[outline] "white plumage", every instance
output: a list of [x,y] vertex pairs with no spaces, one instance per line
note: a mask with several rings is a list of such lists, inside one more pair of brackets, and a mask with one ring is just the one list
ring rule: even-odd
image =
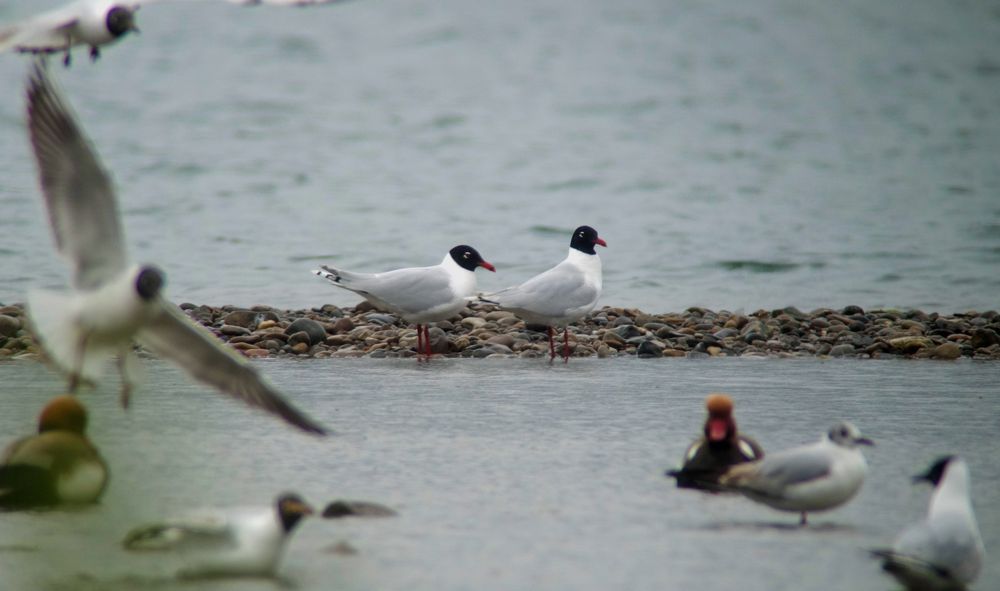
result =
[[138,527],[128,533],[123,542],[124,548],[134,551],[168,551],[182,554],[184,566],[177,574],[184,578],[255,576],[274,576],[289,536],[302,518],[313,513],[313,509],[296,494],[283,494],[270,506],[203,510]]
[[210,332],[187,317],[160,294],[165,280],[162,272],[152,265],[129,265],[112,184],[99,159],[49,79],[43,66],[36,64],[28,86],[28,129],[38,168],[41,188],[58,252],[71,263],[73,292],[32,291],[28,298],[28,311],[35,333],[53,362],[70,376],[70,392],[74,392],[82,380],[96,381],[109,356],[118,355],[122,377],[122,400],[126,405],[132,386],[128,370],[135,340],[162,357],[172,360],[193,377],[233,397],[277,415],[303,430],[321,434],[325,431],[283,399],[240,354],[225,346]]
[[[496,304],[528,322],[549,326],[550,358],[555,358],[552,326],[564,327],[592,311],[601,295],[603,285],[601,261],[595,250],[595,245],[608,246],[590,226],[580,226],[574,231],[566,258],[554,267],[529,279],[522,284],[481,296],[482,300]],[[564,331],[564,357],[568,358],[568,332]]]
[[[70,63],[70,48],[79,45],[89,46],[92,59],[98,59],[100,47],[116,41],[131,31],[138,31],[135,21],[135,13],[141,6],[163,0],[80,0],[18,22],[0,26],[0,52],[8,50],[32,53],[48,53],[65,52],[65,65]],[[269,4],[283,6],[300,6],[331,3],[341,0],[225,0],[230,3],[246,5]]]
[[769,454],[759,461],[735,465],[726,471],[719,480],[723,486],[736,490],[753,500],[779,510],[801,513],[801,523],[806,524],[806,513],[832,509],[845,503],[857,493],[863,483],[867,470],[867,463],[858,445],[873,445],[852,423],[844,422],[835,425],[817,442]]
[[939,459],[925,474],[914,477],[918,481],[929,481],[935,485],[926,516],[922,521],[905,529],[896,540],[891,550],[875,551],[875,555],[883,559],[883,568],[912,591],[937,591],[963,589],[978,577],[985,555],[985,551],[971,503],[969,471],[965,461],[955,455]]

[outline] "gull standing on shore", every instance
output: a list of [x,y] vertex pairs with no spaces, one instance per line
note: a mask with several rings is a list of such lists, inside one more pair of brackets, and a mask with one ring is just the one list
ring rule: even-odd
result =
[[[128,33],[139,31],[135,21],[135,15],[140,6],[162,0],[79,0],[16,23],[0,26],[0,52],[12,49],[19,52],[39,54],[64,53],[64,65],[69,66],[71,62],[70,48],[79,45],[89,45],[91,60],[96,61],[100,55],[100,47],[116,41]],[[291,5],[298,6],[329,3],[343,0],[225,0],[230,3],[247,5],[270,4],[287,6]]]
[[935,488],[924,520],[905,529],[896,540],[891,550],[877,550],[872,553],[883,560],[882,568],[910,590],[960,590],[977,579],[983,563],[985,552],[970,500],[970,475],[965,461],[956,456],[948,456],[938,460],[924,473],[914,477],[914,482],[931,482]]
[[495,267],[483,259],[477,250],[468,245],[459,245],[452,248],[439,265],[424,267],[399,269],[378,273],[360,273],[324,266],[311,272],[328,280],[332,285],[357,293],[378,309],[400,316],[408,323],[417,325],[417,354],[430,357],[432,353],[427,323],[441,321],[454,315],[467,306],[474,297],[476,286],[475,270],[480,267],[495,273]]
[[807,524],[807,513],[832,509],[845,503],[855,495],[861,487],[867,471],[867,464],[859,445],[873,445],[871,440],[863,437],[859,429],[847,421],[835,425],[817,442],[773,453],[758,461],[734,465],[718,479],[721,485],[741,492],[750,499],[778,510],[801,513],[800,525]]
[[600,258],[595,249],[596,244],[607,248],[606,243],[591,226],[579,226],[573,233],[568,254],[564,260],[554,267],[530,279],[519,285],[481,296],[481,301],[498,305],[528,322],[547,326],[551,361],[555,359],[554,326],[564,327],[563,358],[569,362],[568,324],[584,316],[594,309],[602,290],[602,267]]
[[69,375],[69,392],[75,393],[82,381],[95,381],[109,357],[117,355],[122,381],[122,405],[127,407],[132,387],[129,368],[134,362],[133,340],[174,363],[196,379],[250,405],[263,409],[308,432],[324,434],[324,429],[285,401],[238,352],[224,345],[211,332],[194,322],[161,294],[165,279],[163,272],[153,265],[135,265],[128,263],[113,185],[99,158],[48,77],[44,64],[36,62],[28,83],[28,128],[44,199],[58,252],[71,263],[73,291],[66,293],[37,290],[28,293],[28,311],[36,336],[54,364]]

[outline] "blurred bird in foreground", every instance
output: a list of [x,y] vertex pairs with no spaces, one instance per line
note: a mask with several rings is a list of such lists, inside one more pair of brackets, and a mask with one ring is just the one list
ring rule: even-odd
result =
[[835,424],[818,442],[773,453],[758,461],[738,464],[728,469],[718,480],[722,486],[739,491],[752,500],[782,511],[800,512],[802,525],[807,524],[807,513],[829,510],[844,504],[856,494],[863,483],[867,470],[867,464],[859,445],[873,445],[872,441],[864,437],[855,425],[847,422]]
[[938,460],[924,473],[914,477],[914,482],[930,482],[935,487],[925,519],[905,529],[896,540],[891,550],[876,550],[872,553],[883,560],[882,568],[911,591],[956,591],[964,589],[978,577],[984,560],[985,551],[970,500],[970,475],[966,463],[958,456],[947,456]]
[[71,263],[73,292],[31,291],[28,296],[28,310],[35,334],[54,364],[69,375],[69,393],[75,393],[82,381],[94,382],[110,357],[117,355],[122,382],[122,404],[127,406],[133,385],[129,369],[135,362],[133,340],[163,358],[169,359],[196,379],[250,405],[263,409],[308,432],[323,434],[325,430],[291,405],[241,356],[163,297],[164,274],[157,266],[129,264],[126,252],[117,201],[111,182],[98,157],[49,78],[43,64],[36,62],[28,83],[28,130],[38,168],[41,188],[58,252]]
[[289,536],[304,517],[313,514],[313,510],[298,494],[286,493],[279,496],[272,506],[206,509],[135,528],[126,535],[122,545],[129,551],[171,551],[181,554],[187,564],[177,574],[182,578],[238,577],[243,576],[274,576]]
[[703,435],[689,446],[684,455],[684,463],[681,469],[667,471],[667,475],[676,478],[678,488],[693,488],[717,492],[725,490],[718,482],[720,476],[731,466],[764,458],[764,451],[756,441],[738,432],[736,421],[733,417],[733,401],[727,394],[713,393],[706,398],[707,417],[703,427]]
[[38,433],[15,441],[8,446],[0,459],[0,507],[10,509],[40,507],[64,504],[83,504],[96,502],[106,489],[109,473],[107,465],[97,449],[86,436],[88,417],[87,411],[74,396],[63,395],[52,399],[41,412],[38,423]]

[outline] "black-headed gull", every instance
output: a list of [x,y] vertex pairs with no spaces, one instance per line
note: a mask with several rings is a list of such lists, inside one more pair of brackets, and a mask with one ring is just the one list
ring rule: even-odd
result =
[[297,494],[287,493],[279,496],[273,506],[207,509],[138,527],[130,531],[123,541],[123,547],[133,551],[170,551],[182,554],[185,565],[177,574],[183,578],[258,576],[274,576],[289,536],[304,516],[312,515],[313,509]]
[[867,470],[867,464],[859,445],[873,445],[852,423],[842,422],[835,425],[817,442],[773,453],[758,461],[734,465],[719,478],[720,485],[739,491],[752,500],[779,510],[801,513],[801,525],[807,524],[807,513],[832,509],[845,503],[857,493],[863,483]]
[[271,412],[305,431],[322,434],[325,430],[285,401],[274,388],[265,382],[245,359],[163,297],[164,274],[156,266],[128,264],[113,186],[97,155],[49,79],[44,66],[36,63],[28,85],[28,127],[49,219],[59,253],[71,263],[74,291],[66,293],[36,290],[28,294],[28,312],[36,335],[54,363],[69,374],[71,394],[83,380],[95,381],[110,356],[118,355],[122,384],[122,401],[125,406],[132,388],[129,367],[133,362],[132,341],[171,361],[198,380],[248,404]]
[[706,398],[707,417],[703,427],[703,435],[690,445],[684,455],[684,462],[681,469],[668,471],[667,475],[676,478],[678,488],[693,488],[714,491],[725,490],[717,484],[719,477],[731,466],[764,458],[764,451],[756,441],[740,433],[733,415],[733,401],[727,394],[713,393]]
[[970,478],[967,464],[958,456],[948,456],[938,460],[924,473],[913,478],[917,482],[931,482],[935,488],[924,520],[905,529],[896,540],[891,550],[879,550],[872,553],[883,560],[883,568],[910,590],[960,590],[977,579],[986,555],[970,500]]
[[[135,13],[142,5],[162,0],[80,0],[19,22],[0,26],[0,51],[13,50],[20,52],[42,54],[63,52],[65,66],[70,64],[70,48],[79,45],[89,46],[91,59],[96,60],[99,56],[99,48],[115,41],[132,31],[139,31],[135,21]],[[343,0],[225,0],[230,3],[249,5],[266,4],[299,6],[330,3]]]
[[360,273],[324,266],[311,272],[326,279],[333,285],[359,294],[378,309],[398,315],[409,323],[417,325],[417,354],[431,355],[429,332],[426,324],[446,319],[454,315],[467,306],[476,291],[476,280],[474,272],[479,266],[495,273],[495,267],[483,259],[477,250],[468,245],[457,245],[448,252],[440,264],[434,266],[400,269],[377,273]]
[[563,357],[568,361],[569,354],[568,335],[568,324],[588,314],[595,306],[602,290],[602,265],[595,249],[595,245],[608,246],[591,226],[579,226],[573,233],[568,254],[564,260],[554,267],[518,285],[481,296],[483,301],[496,304],[529,322],[548,326],[550,361],[555,359],[554,326],[564,327]]
[[52,399],[40,413],[37,434],[19,439],[8,446],[0,460],[0,508],[25,508],[69,504],[95,503],[104,492],[108,481],[108,467],[97,449],[86,436],[87,411],[74,396],[64,395]]

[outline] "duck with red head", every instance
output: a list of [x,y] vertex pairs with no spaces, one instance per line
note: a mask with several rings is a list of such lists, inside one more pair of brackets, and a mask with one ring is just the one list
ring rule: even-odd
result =
[[64,504],[83,504],[96,502],[104,492],[108,479],[108,467],[96,448],[86,436],[87,411],[74,396],[57,396],[46,405],[39,417],[38,434],[15,441],[6,449],[0,462],[0,507],[11,509],[40,507]]
[[758,460],[764,456],[764,451],[756,441],[739,433],[733,414],[733,401],[727,394],[713,393],[706,398],[706,405],[708,416],[704,424],[702,437],[692,443],[685,453],[683,467],[679,470],[668,471],[667,475],[676,478],[678,488],[694,488],[718,492],[723,490],[718,483],[719,476],[731,466],[736,464]]

